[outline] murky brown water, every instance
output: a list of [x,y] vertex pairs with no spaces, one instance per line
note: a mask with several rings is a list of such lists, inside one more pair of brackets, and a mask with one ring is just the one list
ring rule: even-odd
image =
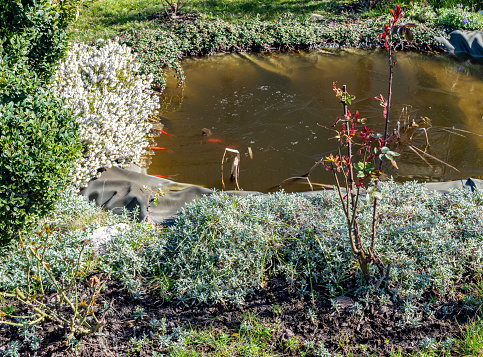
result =
[[[156,138],[157,146],[167,147],[170,151],[156,151],[148,170],[149,174],[165,175],[176,181],[221,189],[221,161],[225,147],[236,149],[242,153],[240,165],[240,188],[247,190],[265,191],[289,177],[305,174],[315,162],[335,149],[335,142],[328,140],[332,133],[316,124],[330,126],[343,110],[332,90],[332,82],[337,81],[339,85],[346,84],[350,93],[357,96],[349,110],[359,110],[378,131],[383,131],[382,109],[373,97],[380,94],[387,95],[387,59],[382,52],[347,51],[339,53],[318,52],[314,53],[261,55],[234,54],[187,60],[183,64],[187,80],[183,92],[171,85],[166,93],[177,97],[162,115],[166,131],[173,135]],[[402,148],[398,171],[387,167],[386,172],[399,180],[434,181],[483,176],[483,137],[466,134],[462,137],[442,128],[453,127],[483,135],[483,66],[466,63],[458,63],[447,57],[437,57],[412,53],[397,53],[393,91],[392,124],[396,122],[404,105],[411,105],[408,116],[417,121],[422,117],[430,117],[432,126],[428,133],[431,147],[426,151],[458,168],[462,172],[457,172],[430,159],[431,168],[408,148]],[[311,174],[312,183],[333,184],[332,176],[321,167]],[[309,190],[306,181],[284,184],[285,191]],[[424,150],[426,141],[423,130],[414,134],[413,145]],[[227,189],[232,188],[228,179],[231,160],[225,164]],[[202,128],[211,129],[212,137],[202,136]],[[246,153],[248,146],[253,150],[253,160]]]

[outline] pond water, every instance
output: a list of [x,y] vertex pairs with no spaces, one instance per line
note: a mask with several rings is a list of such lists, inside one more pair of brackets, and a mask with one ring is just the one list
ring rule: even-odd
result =
[[[266,192],[287,178],[305,174],[320,158],[336,150],[333,133],[318,124],[330,127],[342,112],[342,108],[332,89],[332,82],[337,81],[339,86],[346,84],[349,92],[357,97],[348,109],[359,112],[376,131],[383,132],[382,108],[374,97],[380,94],[387,96],[388,59],[383,52],[348,51],[336,52],[321,52],[264,55],[248,54],[229,54],[185,60],[183,64],[187,79],[183,89],[176,88],[175,82],[169,83],[166,93],[171,102],[160,114],[165,131],[172,135],[157,137],[155,146],[168,147],[169,151],[157,151],[150,157],[149,174],[164,175],[176,181],[221,189],[221,161],[226,147],[238,150],[241,154],[239,184],[242,189]],[[397,52],[391,115],[391,127],[395,126],[398,119],[418,122],[423,118],[429,118],[431,127],[427,130],[430,146],[426,148],[426,138],[423,129],[413,134],[412,145],[454,166],[459,172],[427,157],[430,166],[405,144],[399,147],[398,170],[387,166],[384,171],[398,180],[440,181],[483,176],[483,66],[466,62],[457,62],[448,57]],[[333,177],[320,166],[311,173],[311,182],[333,185]],[[309,189],[306,179],[294,182],[288,181],[282,187],[287,191],[303,191]],[[229,180],[229,171],[233,158],[230,153],[225,164],[225,183],[230,190],[234,187]],[[481,136],[451,130],[452,127],[472,132]],[[211,130],[211,135],[201,135],[204,128]],[[254,155],[250,158],[247,151],[249,147]],[[407,107],[407,115],[401,112]]]

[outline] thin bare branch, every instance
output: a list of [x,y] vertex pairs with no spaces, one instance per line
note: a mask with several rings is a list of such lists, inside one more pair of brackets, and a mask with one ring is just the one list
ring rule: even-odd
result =
[[410,149],[420,157],[427,165],[433,169],[435,168],[420,154],[410,145],[408,145],[409,149]]
[[425,155],[447,166],[453,169],[458,172],[460,172],[458,169],[451,165],[434,156],[427,153],[416,147],[409,144],[408,143],[408,147],[412,148]]
[[461,129],[460,129],[453,127],[443,127],[440,129],[448,129],[452,130],[466,133],[474,135],[481,137],[483,137],[483,135],[479,134],[469,131]]

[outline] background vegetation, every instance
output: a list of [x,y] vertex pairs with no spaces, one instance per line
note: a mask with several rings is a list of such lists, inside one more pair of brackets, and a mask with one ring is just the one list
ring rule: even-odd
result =
[[[371,8],[363,6],[356,0],[313,0],[309,1],[299,0],[185,0],[181,8],[182,12],[198,14],[205,20],[217,18],[232,23],[244,20],[252,20],[256,18],[262,21],[274,21],[280,19],[285,13],[292,13],[296,19],[305,19],[313,13],[321,14],[326,20],[344,20],[354,18],[358,19],[382,15],[387,7],[392,5],[395,1],[377,1],[378,6]],[[90,41],[115,36],[124,31],[129,30],[158,27],[150,21],[146,21],[151,15],[164,12],[164,3],[160,0],[87,0],[82,4],[78,21],[71,28],[75,41]],[[483,9],[483,4],[478,0],[436,0],[422,1],[418,0],[396,1],[405,9],[409,9],[414,6],[424,7],[429,12],[443,8],[449,9],[456,8],[458,3],[467,6],[472,13]]]

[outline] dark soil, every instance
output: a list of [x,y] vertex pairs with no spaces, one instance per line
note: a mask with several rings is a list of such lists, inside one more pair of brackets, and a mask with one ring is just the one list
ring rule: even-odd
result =
[[[299,353],[284,349],[285,341],[290,337],[297,337],[301,341],[324,342],[326,348],[341,355],[364,356],[371,354],[377,356],[386,356],[395,351],[406,353],[417,350],[423,338],[428,337],[440,341],[447,337],[458,337],[462,327],[475,313],[465,309],[459,301],[449,301],[434,304],[435,316],[430,319],[425,312],[416,327],[399,327],[398,323],[401,319],[403,301],[390,302],[383,305],[376,303],[369,303],[362,314],[357,315],[354,311],[354,299],[340,296],[338,312],[333,308],[330,299],[316,298],[313,304],[309,295],[301,297],[289,291],[287,284],[281,279],[272,282],[266,287],[247,299],[246,304],[241,307],[225,305],[184,306],[177,301],[166,301],[157,294],[144,295],[142,299],[136,300],[119,284],[111,280],[102,295],[102,299],[111,304],[112,308],[106,313],[105,324],[101,330],[104,335],[83,337],[81,343],[74,349],[69,350],[66,346],[66,335],[61,326],[53,322],[46,322],[35,333],[42,338],[41,346],[36,353],[28,349],[28,343],[23,343],[20,356],[63,356],[72,354],[79,356],[113,356],[128,355],[150,356],[156,348],[153,344],[145,344],[141,352],[132,352],[129,339],[133,337],[139,338],[144,334],[150,336],[149,320],[155,316],[158,320],[166,319],[169,334],[175,328],[180,326],[189,329],[202,330],[211,328],[212,331],[223,330],[228,333],[237,332],[243,317],[249,314],[256,316],[265,325],[271,328],[271,333],[277,353],[282,356],[295,356]],[[4,351],[8,343],[13,341],[24,342],[16,327],[0,325],[0,351]],[[143,319],[134,319],[135,308],[144,308],[146,315]],[[316,312],[316,319],[308,317],[309,308]],[[17,316],[28,311],[16,311]]]

